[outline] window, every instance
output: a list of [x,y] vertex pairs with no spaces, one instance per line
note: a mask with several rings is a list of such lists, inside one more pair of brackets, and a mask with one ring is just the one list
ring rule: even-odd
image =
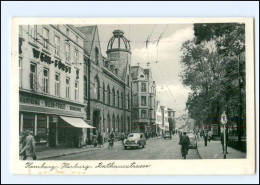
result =
[[55,73],[55,94],[56,96],[60,96],[60,75],[57,73]]
[[49,30],[48,30],[45,28],[43,28],[43,47],[46,49],[48,49],[49,35]]
[[87,78],[84,74],[84,100],[87,101],[88,99],[88,89]]
[[123,108],[124,99],[123,94],[122,92],[121,94],[121,108]]
[[141,83],[141,92],[146,92],[146,83]]
[[112,93],[112,105],[115,106],[115,90],[113,88]]
[[127,97],[128,105],[127,103],[127,108],[130,109],[130,97],[128,93]]
[[107,102],[110,106],[110,97],[111,91],[110,93],[110,88],[111,87],[107,86]]
[[98,66],[99,60],[99,50],[96,46],[95,51],[95,61]]
[[70,78],[66,78],[66,98],[68,98],[69,100],[70,96]]
[[105,88],[105,84],[103,82],[103,101],[105,104],[105,98],[106,100],[105,95],[106,97],[105,90],[106,92]]
[[127,84],[129,87],[130,83],[130,79],[128,74],[127,76]]
[[78,50],[75,49],[74,54],[75,65],[78,66]]
[[95,98],[99,100],[100,98],[100,94],[99,90],[100,88],[99,83],[99,79],[96,77],[94,80],[94,92]]
[[76,36],[76,43],[78,43],[78,36]]
[[36,79],[36,75],[37,71],[36,68],[36,64],[32,63],[31,62],[30,69],[30,86],[31,90],[37,91],[36,90],[36,83],[37,83]]
[[37,42],[37,26],[35,25],[29,25],[28,28],[28,32],[29,40],[30,40],[34,43],[36,44]]
[[141,106],[146,106],[147,104],[147,100],[146,96],[141,96]]
[[22,85],[22,58],[19,58],[19,86],[21,89]]
[[60,52],[59,54],[60,50],[60,38],[56,36],[55,37],[55,55],[59,56]]
[[78,87],[78,83],[79,82],[75,81],[75,100],[78,100],[78,95],[79,97],[78,93],[79,93]]
[[119,91],[117,91],[117,107],[120,107],[120,102]]
[[67,48],[65,48],[66,52],[66,61],[69,62],[70,60],[70,46],[67,42],[65,47]]
[[43,73],[44,73],[44,77],[43,80],[44,80],[43,84],[44,82],[43,87],[44,85],[43,91],[44,93],[48,93],[49,79],[48,80],[49,76],[49,70],[45,68],[44,68]]
[[141,110],[141,118],[143,119],[147,118],[147,111],[145,110]]

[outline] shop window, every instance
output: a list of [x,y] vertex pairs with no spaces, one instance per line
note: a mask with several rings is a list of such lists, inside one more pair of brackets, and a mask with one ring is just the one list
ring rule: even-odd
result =
[[37,84],[36,78],[36,74],[37,72],[36,68],[36,64],[32,63],[30,65],[30,86],[31,90],[36,91],[36,85],[37,87],[36,82]]
[[49,37],[49,30],[45,28],[43,28],[43,47],[46,49],[48,49]]
[[44,85],[43,91],[45,92],[43,93],[48,93],[49,81],[49,70],[45,68],[44,69],[43,71],[44,75],[44,80],[43,78],[44,82],[43,86]]
[[29,113],[24,113],[23,116],[23,129],[24,131],[28,130],[29,131],[33,131],[34,134],[35,132],[35,114]]
[[69,100],[70,96],[70,78],[66,78],[66,98],[68,98]]
[[56,36],[55,37],[55,55],[59,56],[60,54],[60,38]]
[[44,115],[39,114],[38,116],[37,114],[37,133],[35,139],[37,143],[46,143],[47,141],[47,117],[48,116]]
[[55,75],[55,94],[56,96],[60,96],[60,76],[57,72]]

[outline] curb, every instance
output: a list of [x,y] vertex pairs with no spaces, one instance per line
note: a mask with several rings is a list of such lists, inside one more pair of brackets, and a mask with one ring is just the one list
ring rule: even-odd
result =
[[37,160],[44,160],[51,159],[64,156],[69,156],[70,155],[82,153],[87,152],[93,151],[98,149],[98,150],[106,148],[108,146],[102,145],[105,147],[99,148],[93,148],[88,150],[80,151],[69,153],[68,153],[57,155],[50,156],[38,158]]

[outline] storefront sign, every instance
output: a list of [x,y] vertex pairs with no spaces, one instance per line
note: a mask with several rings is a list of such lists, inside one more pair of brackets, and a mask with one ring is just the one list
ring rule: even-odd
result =
[[22,103],[34,105],[40,105],[40,100],[39,99],[35,99],[30,97],[26,97],[20,96],[20,103]]
[[41,59],[39,60],[48,64],[54,64],[55,67],[57,67],[62,70],[66,72],[72,73],[71,72],[71,67],[68,66],[63,63],[59,60],[54,60],[56,61],[51,60],[51,57],[44,53],[39,51],[34,48],[33,47],[33,52],[34,58],[38,59],[39,58]]
[[70,111],[74,111],[81,112],[82,110],[82,108],[81,107],[69,105],[65,103],[53,101],[41,99],[38,99],[25,96],[20,96],[20,103],[25,104],[35,105],[38,106],[52,108],[64,110]]

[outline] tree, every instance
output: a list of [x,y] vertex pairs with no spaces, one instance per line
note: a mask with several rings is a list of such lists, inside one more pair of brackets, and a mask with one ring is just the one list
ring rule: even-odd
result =
[[229,120],[232,121],[236,120],[237,124],[239,140],[241,140],[241,136],[245,125],[245,55],[245,25],[236,23],[218,23],[214,24],[194,24],[194,39],[184,42],[181,49],[182,53],[181,61],[183,69],[180,75],[183,81],[183,84],[190,87],[192,91],[189,95],[186,105],[190,115],[197,122],[204,122],[205,125],[211,127],[211,123],[218,123],[220,115],[223,110],[226,110]]

